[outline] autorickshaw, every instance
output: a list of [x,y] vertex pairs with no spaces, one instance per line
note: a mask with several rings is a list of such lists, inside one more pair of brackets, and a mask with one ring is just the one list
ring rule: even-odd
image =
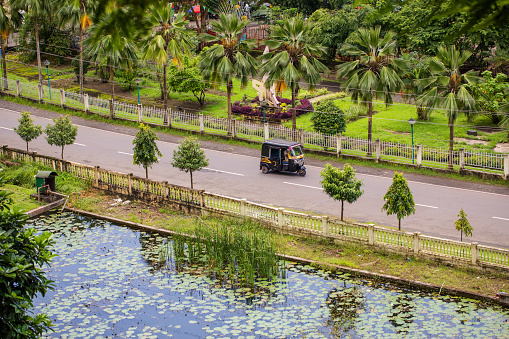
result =
[[304,165],[304,159],[303,148],[301,144],[297,142],[280,139],[272,139],[263,143],[262,147],[260,165],[260,170],[265,174],[270,171],[289,172],[295,172],[302,176],[306,176],[306,169]]

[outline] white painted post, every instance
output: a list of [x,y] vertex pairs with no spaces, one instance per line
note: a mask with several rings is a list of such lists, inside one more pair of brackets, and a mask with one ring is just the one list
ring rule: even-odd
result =
[[55,172],[56,170],[56,165],[55,160],[52,160],[52,167]]
[[143,110],[142,105],[141,103],[139,104],[138,105],[138,120],[139,122],[143,122],[143,115],[142,108]]
[[167,198],[169,194],[169,190],[168,183],[169,182],[165,181],[163,183],[162,181],[163,187],[163,198]]
[[414,252],[415,254],[419,254],[420,250],[420,232],[414,232],[413,235],[413,246]]
[[368,244],[370,245],[374,245],[375,240],[374,231],[374,226],[373,224],[369,224],[368,227]]
[[381,158],[381,144],[380,139],[378,139],[375,141],[376,157],[376,161],[379,162]]
[[95,166],[95,186],[98,187],[99,177],[99,170],[100,166]]
[[236,119],[232,119],[232,137],[235,138],[236,138],[236,129],[237,125],[236,121],[237,121]]
[[43,95],[42,86],[39,82],[38,87],[38,97],[40,104],[43,100]]
[[327,216],[323,216],[321,217],[322,221],[322,235],[325,236],[329,236],[330,231],[329,230],[328,218]]
[[133,173],[129,173],[127,176],[128,180],[128,193],[131,197],[132,193],[132,183],[131,179],[133,175]]
[[240,207],[241,212],[241,216],[245,217],[247,214],[247,209],[246,207],[247,199],[241,199],[241,209]]
[[168,107],[167,112],[168,118],[167,125],[170,129],[172,126],[172,112],[173,112],[171,108],[169,108]]
[[201,112],[199,115],[199,122],[200,132],[203,133],[204,133],[204,116]]
[[269,123],[265,123],[264,126],[264,140],[266,141],[270,138],[269,131]]
[[299,136],[298,134],[299,138],[298,140],[303,146],[304,144],[304,133],[303,128],[300,128],[299,131]]
[[422,145],[416,145],[416,152],[417,150],[416,159],[416,163],[419,168],[422,164]]
[[341,133],[336,135],[336,144],[337,148],[336,150],[337,156],[338,158],[341,153],[342,149],[342,135]]
[[504,176],[507,180],[509,177],[509,154],[505,154],[504,157]]
[[281,228],[283,228],[285,224],[284,212],[284,208],[278,208],[278,226]]
[[465,167],[465,150],[466,149],[463,148],[459,149],[459,166],[460,170],[463,170]]
[[86,113],[89,113],[90,111],[89,100],[89,96],[86,92],[84,95],[84,108]]
[[471,242],[471,257],[472,263],[473,265],[477,265],[478,257],[478,244],[477,242],[473,242],[472,244]]
[[60,89],[60,99],[61,107],[64,108],[65,106],[65,93],[64,89]]
[[110,118],[113,119],[114,119],[115,115],[114,107],[114,103],[113,99],[109,99],[110,109]]
[[21,96],[21,85],[20,80],[16,80],[16,94],[18,97]]

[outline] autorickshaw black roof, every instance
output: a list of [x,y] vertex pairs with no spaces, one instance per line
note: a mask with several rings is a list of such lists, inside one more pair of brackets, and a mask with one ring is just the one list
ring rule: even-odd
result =
[[293,141],[289,141],[282,139],[272,139],[267,141],[266,142],[265,140],[264,145],[279,146],[283,146],[287,147],[296,145],[300,145],[300,143],[298,142]]

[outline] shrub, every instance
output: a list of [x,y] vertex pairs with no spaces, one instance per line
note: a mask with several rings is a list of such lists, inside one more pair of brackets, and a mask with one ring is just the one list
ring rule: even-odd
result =
[[346,126],[343,111],[331,101],[326,101],[317,105],[317,110],[314,112],[311,120],[313,124],[313,128],[320,133],[332,135],[340,133],[346,131]]

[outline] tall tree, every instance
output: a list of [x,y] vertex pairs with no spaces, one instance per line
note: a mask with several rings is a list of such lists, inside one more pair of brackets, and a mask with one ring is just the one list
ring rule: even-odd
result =
[[133,142],[134,147],[133,162],[136,165],[141,165],[145,169],[146,175],[147,180],[148,178],[148,167],[150,167],[155,163],[159,162],[158,156],[161,157],[162,153],[160,152],[156,143],[156,140],[160,140],[157,136],[150,128],[150,127],[142,123],[141,123],[138,131]]
[[401,230],[401,219],[411,214],[415,214],[415,205],[414,200],[406,179],[404,178],[402,173],[395,172],[392,183],[388,190],[383,198],[385,202],[382,208],[382,211],[386,211],[387,215],[397,214],[398,222],[398,229]]
[[78,26],[79,34],[79,74],[78,78],[80,89],[80,95],[83,95],[84,72],[83,67],[83,33],[92,23],[89,13],[93,10],[95,4],[94,0],[59,0],[60,6],[57,12],[57,16],[60,18],[60,22],[62,26],[70,24],[73,28]]
[[209,162],[205,155],[205,151],[201,150],[201,146],[196,138],[186,138],[180,142],[177,150],[174,150],[173,155],[172,166],[177,168],[187,173],[188,172],[190,173],[191,189],[193,189],[193,171],[200,171],[204,167],[208,166]]
[[46,139],[48,144],[57,146],[61,148],[61,158],[64,159],[64,146],[73,144],[76,138],[78,130],[78,127],[73,125],[69,117],[66,116],[64,117],[53,118],[54,125],[47,125],[44,131],[46,135]]
[[0,0],[0,44],[2,60],[3,74],[3,84],[4,90],[8,90],[7,75],[7,66],[6,62],[7,46],[7,41],[9,34],[21,24],[21,16],[16,8],[13,8],[9,2],[4,0]]
[[295,104],[300,80],[304,81],[311,90],[321,81],[321,73],[329,73],[328,68],[315,58],[324,52],[324,48],[309,41],[308,36],[313,26],[298,18],[291,18],[289,19],[284,19],[281,26],[274,26],[270,35],[269,40],[265,41],[266,45],[274,51],[261,55],[260,60],[265,61],[259,69],[259,74],[263,75],[268,75],[265,85],[268,89],[276,82],[276,92],[281,93],[285,88],[290,87],[292,94],[292,127],[295,131],[297,127],[296,120],[296,111]]
[[467,218],[467,216],[463,209],[461,209],[459,214],[458,215],[459,219],[455,222],[455,226],[456,230],[460,231],[460,241],[462,241],[462,236],[464,233],[466,237],[471,236],[472,234],[473,229],[469,222]]
[[36,44],[36,49],[38,69],[38,74],[39,84],[43,85],[42,84],[42,74],[40,48],[39,39],[39,35],[38,18],[51,13],[52,2],[49,0],[16,0],[12,3],[14,8],[23,10],[33,16],[34,20],[34,25]]
[[450,131],[449,144],[449,169],[453,169],[454,128],[454,124],[461,110],[467,114],[477,109],[477,104],[470,92],[469,84],[483,80],[476,75],[476,71],[471,70],[463,74],[460,71],[461,67],[472,54],[468,51],[458,51],[455,46],[449,46],[447,47],[439,47],[437,55],[433,58],[429,58],[429,69],[431,73],[430,77],[417,80],[416,84],[425,90],[422,95],[417,98],[416,104],[424,108],[428,112],[433,109],[443,109],[447,117]]
[[386,105],[393,103],[393,94],[402,88],[403,83],[396,71],[393,69],[391,60],[395,53],[396,42],[394,39],[394,33],[388,31],[383,38],[381,35],[381,27],[377,26],[374,28],[361,28],[350,36],[349,41],[342,46],[341,51],[346,54],[358,57],[358,59],[354,61],[344,63],[339,66],[337,72],[337,76],[346,90],[351,91],[352,95],[351,97],[354,102],[361,101],[361,105],[368,107],[368,138],[369,142],[368,155],[371,155],[372,125],[373,103],[373,99],[383,99]]
[[39,125],[34,125],[33,120],[30,116],[30,112],[25,111],[21,113],[22,115],[20,119],[18,119],[19,124],[18,127],[15,127],[14,130],[20,137],[20,138],[26,142],[27,153],[29,150],[29,142],[36,138],[42,134],[42,127]]
[[149,34],[143,40],[144,49],[142,59],[147,60],[152,60],[163,67],[163,96],[164,108],[167,109],[168,101],[167,69],[169,60],[180,69],[183,65],[183,61],[184,55],[190,55],[190,49],[192,45],[190,38],[190,32],[186,27],[189,22],[183,18],[185,13],[181,12],[174,17],[174,12],[172,7],[167,3],[158,3],[151,6],[147,14],[147,19],[149,23]]
[[364,192],[361,188],[363,182],[355,177],[356,172],[349,164],[345,164],[342,171],[340,168],[334,167],[327,163],[324,168],[320,173],[323,191],[335,200],[341,201],[341,221],[343,218],[344,200],[351,204],[357,200]]
[[213,85],[226,84],[227,89],[228,115],[228,125],[227,130],[229,136],[231,133],[231,99],[233,84],[233,78],[240,79],[242,88],[247,85],[250,76],[255,76],[257,73],[256,68],[258,64],[257,60],[250,55],[247,51],[249,46],[255,43],[250,39],[242,39],[242,32],[250,21],[244,21],[230,14],[221,14],[219,20],[211,23],[212,29],[216,35],[202,34],[201,36],[204,41],[217,43],[202,53],[202,57],[197,66],[202,70],[205,80],[210,80]]

